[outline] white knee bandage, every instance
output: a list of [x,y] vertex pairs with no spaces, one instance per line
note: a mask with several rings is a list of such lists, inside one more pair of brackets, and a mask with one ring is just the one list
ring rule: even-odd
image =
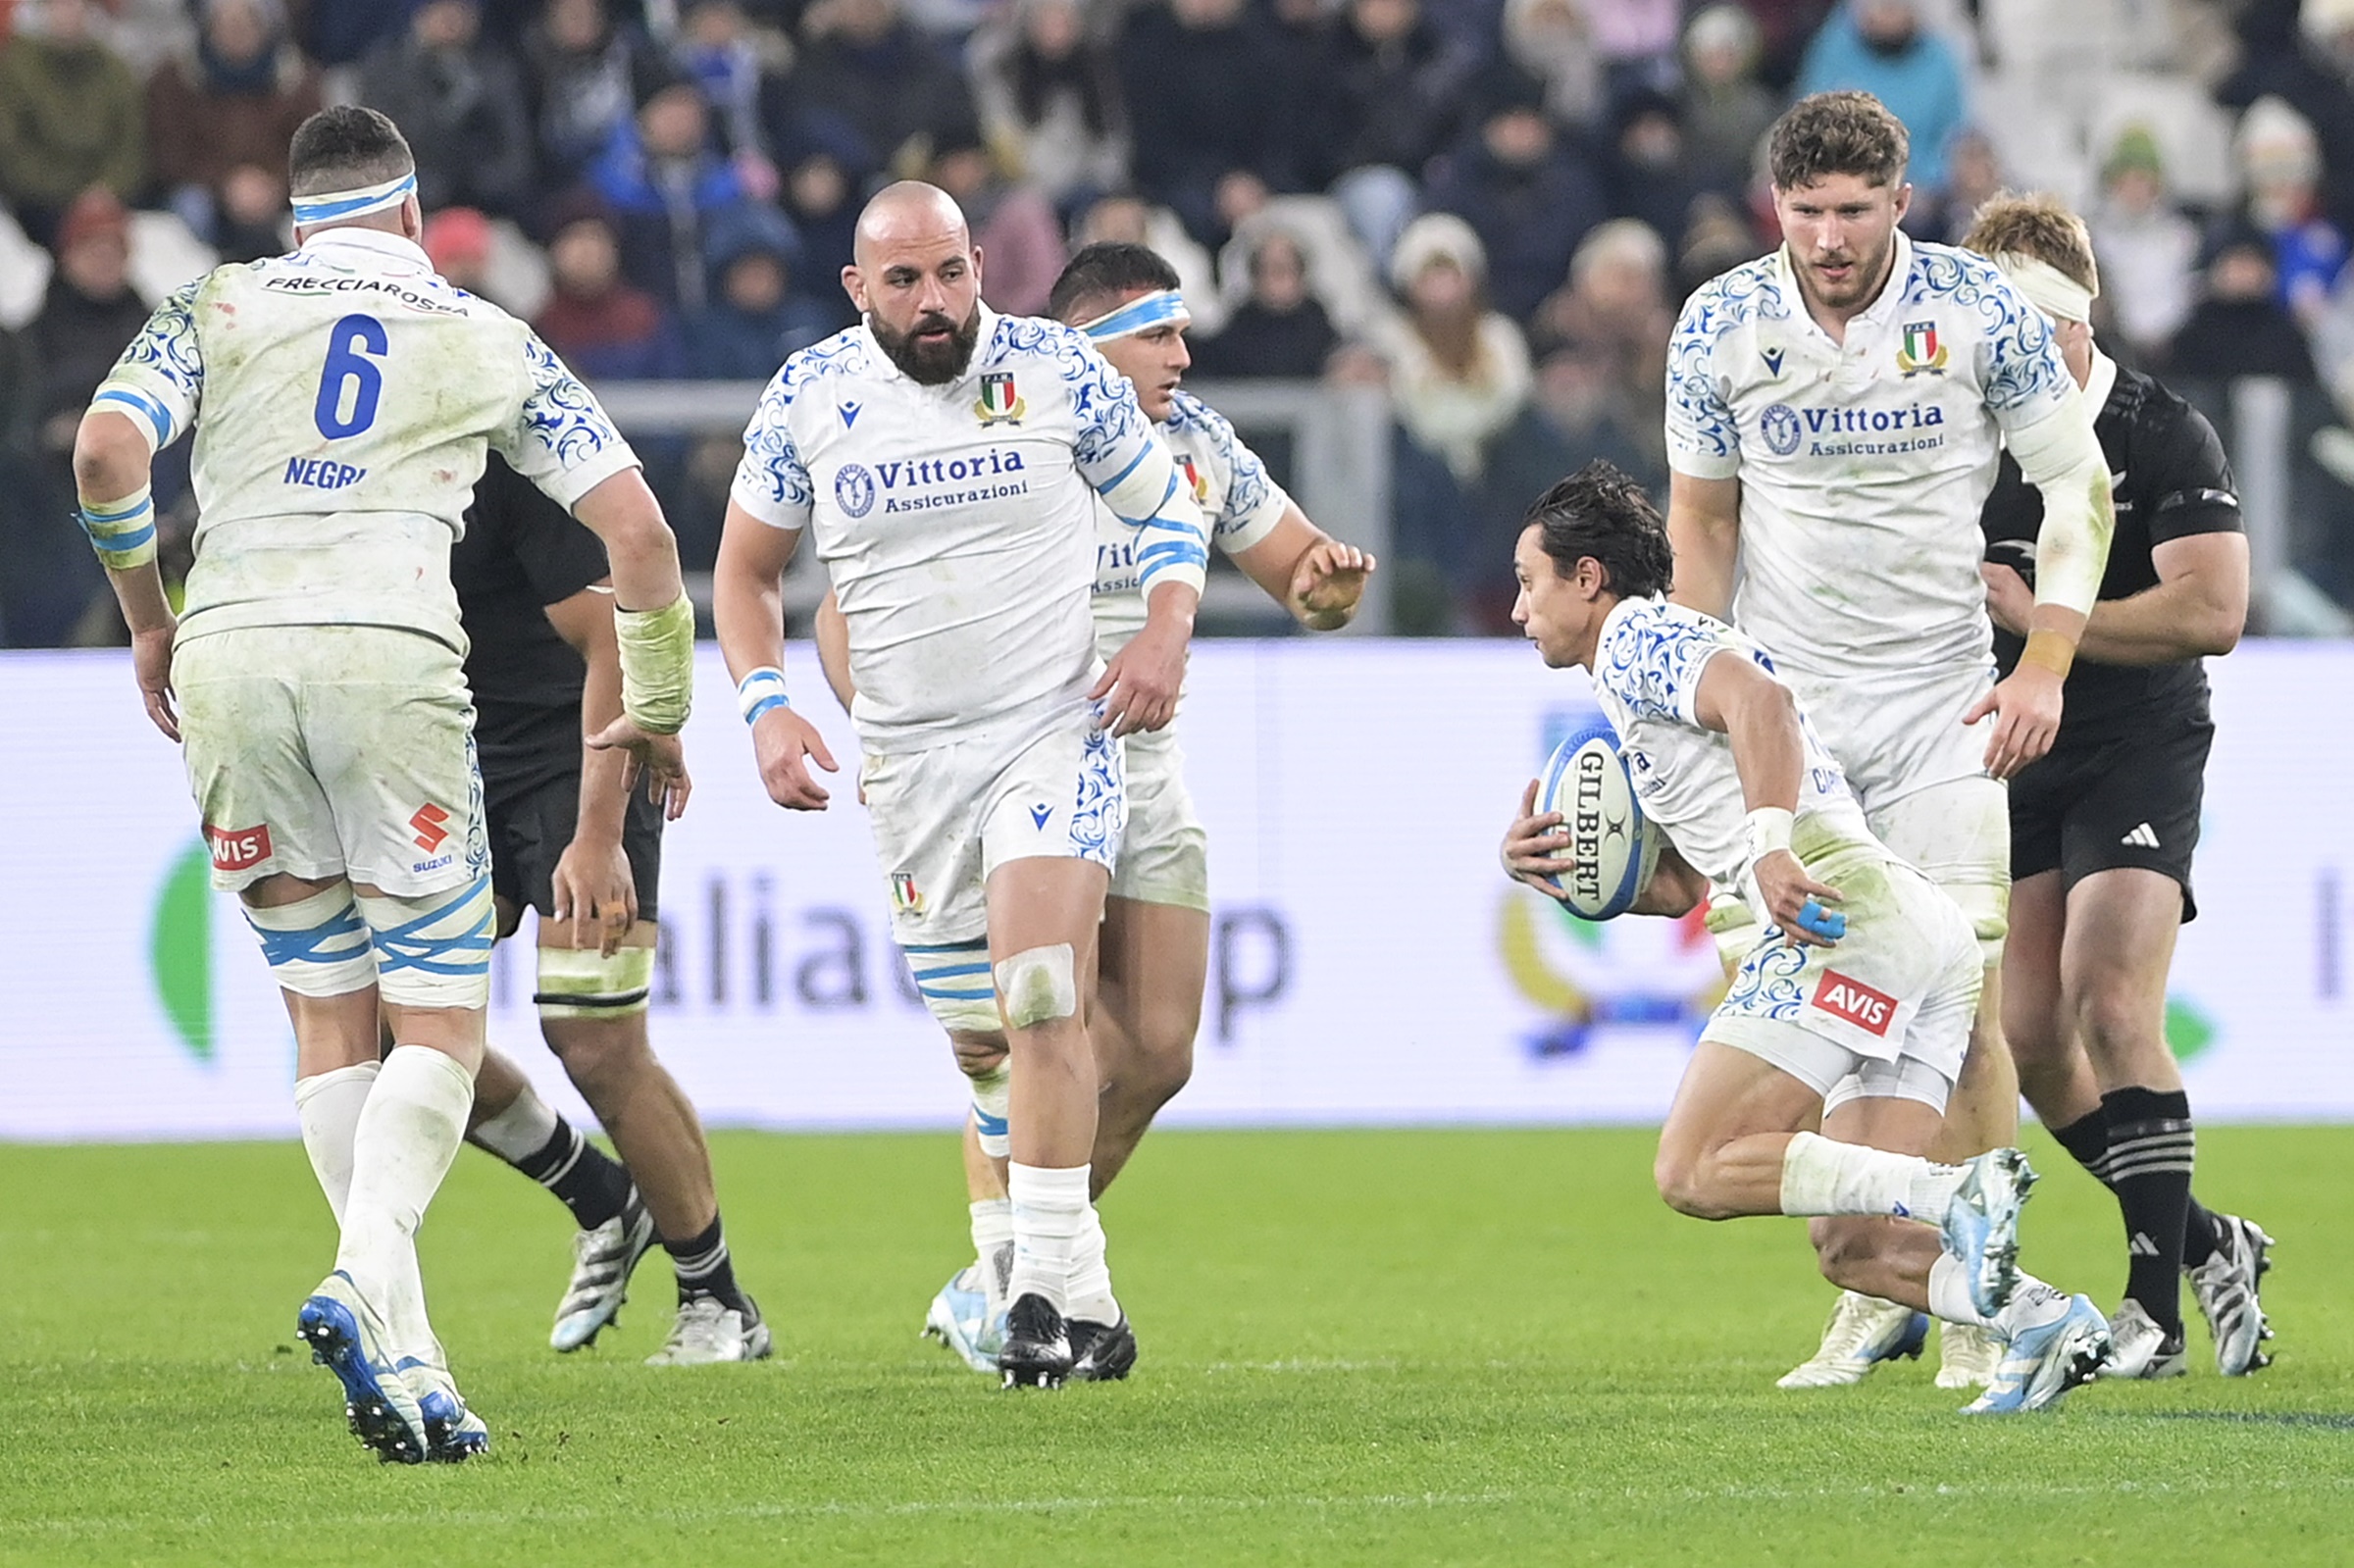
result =
[[1073,947],[1066,942],[1024,950],[996,965],[995,977],[1007,1027],[1019,1029],[1076,1016],[1079,1007]]
[[533,999],[542,1019],[577,1018],[622,1018],[647,1011],[654,961],[653,948],[626,946],[607,956],[594,949],[537,948],[537,988]]
[[986,1075],[970,1078],[973,1112],[980,1146],[983,1152],[993,1158],[1009,1157],[1009,1099],[1010,1073],[1008,1064],[1002,1063]]
[[377,981],[377,965],[367,928],[355,904],[350,884],[339,882],[302,900],[266,909],[245,905],[244,915],[260,941],[266,959],[281,988],[306,996],[326,998],[363,989]]
[[403,1006],[480,1008],[487,1005],[489,956],[494,936],[495,915],[488,877],[485,876],[464,886],[415,897],[362,895],[355,900],[373,937],[381,994],[384,1000]]
[[952,1034],[995,1036],[1002,1032],[985,937],[962,942],[910,946],[903,950],[920,995],[938,1022]]

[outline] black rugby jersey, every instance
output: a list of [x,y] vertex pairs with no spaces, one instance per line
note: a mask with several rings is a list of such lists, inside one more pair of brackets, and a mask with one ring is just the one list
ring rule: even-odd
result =
[[[2119,366],[2114,386],[2095,419],[2095,430],[2112,475],[2116,525],[2099,599],[2124,598],[2158,584],[2152,551],[2161,542],[2201,533],[2244,531],[2223,444],[2205,416],[2149,376]],[[2204,722],[2208,712],[2208,687],[2201,659],[2148,666],[2106,665],[2079,656],[2066,683],[2061,742],[2108,734],[2152,722]],[[2043,520],[2043,500],[2006,449],[1981,517],[1988,561],[2013,567],[2034,585],[2033,544]],[[2009,676],[2023,648],[2023,639],[1997,628],[1994,638],[1999,669]]]
[[470,648],[464,668],[477,706],[477,747],[486,785],[523,784],[580,769],[582,749],[581,706],[587,664],[550,624],[543,610],[608,576],[607,554],[596,536],[492,452],[468,512],[464,535],[451,551],[450,572]]

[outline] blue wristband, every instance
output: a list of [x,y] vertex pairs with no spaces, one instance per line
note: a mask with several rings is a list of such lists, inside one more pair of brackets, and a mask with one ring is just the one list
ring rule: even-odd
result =
[[775,708],[791,706],[783,672],[775,667],[762,667],[747,674],[738,684],[739,708],[743,721],[749,726],[763,714]]
[[761,696],[745,709],[743,717],[747,726],[753,724],[768,711],[791,706],[789,698],[781,693],[770,693]]

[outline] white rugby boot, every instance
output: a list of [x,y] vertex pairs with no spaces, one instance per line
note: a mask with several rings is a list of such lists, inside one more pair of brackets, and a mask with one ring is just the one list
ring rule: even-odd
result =
[[593,1230],[577,1231],[574,1240],[575,1263],[567,1290],[558,1307],[549,1344],[559,1352],[569,1352],[591,1343],[602,1330],[616,1321],[636,1266],[656,1240],[654,1224],[634,1187],[621,1213]]
[[695,1295],[681,1302],[670,1338],[662,1348],[645,1359],[648,1366],[683,1366],[754,1361],[771,1355],[772,1334],[748,1296],[742,1309],[729,1306],[713,1295]]
[[2021,1413],[2053,1407],[2071,1390],[2091,1381],[2112,1352],[2113,1340],[2107,1322],[2086,1295],[2068,1296],[2038,1282],[2023,1286],[2013,1316],[2031,1319],[2031,1326],[2011,1332],[1993,1382],[1977,1399],[1963,1409],[1968,1414]]
[[2188,1272],[2193,1294],[2212,1334],[2219,1372],[2227,1377],[2245,1376],[2270,1364],[2273,1355],[2263,1347],[2274,1334],[2261,1305],[2258,1287],[2270,1267],[2269,1252],[2275,1241],[2259,1227],[2241,1217],[2216,1214],[2220,1235],[2217,1249],[2207,1261]]
[[342,1386],[349,1428],[385,1462],[424,1463],[429,1447],[423,1415],[388,1347],[389,1334],[382,1318],[344,1272],[337,1270],[326,1278],[298,1311],[298,1335],[311,1346],[314,1360],[333,1372]]
[[1941,1231],[1946,1250],[1967,1269],[1971,1304],[1979,1315],[1991,1318],[2004,1307],[2017,1284],[2018,1230],[2021,1210],[2037,1178],[2021,1150],[1998,1147],[1964,1162],[1964,1176],[1947,1208]]
[[998,1373],[998,1352],[1004,1340],[1006,1315],[1002,1309],[993,1313],[981,1279],[982,1264],[977,1261],[954,1274],[931,1301],[922,1335],[939,1340],[977,1373]]
[[2002,1356],[2002,1341],[1990,1330],[1978,1326],[1946,1322],[1940,1324],[1940,1365],[1934,1381],[1937,1388],[1949,1390],[1983,1388],[1992,1382]]
[[1859,1383],[1883,1361],[1919,1357],[1927,1334],[1928,1316],[1906,1306],[1852,1291],[1843,1291],[1835,1304],[1817,1354],[1777,1380],[1777,1388],[1792,1390],[1846,1386]]

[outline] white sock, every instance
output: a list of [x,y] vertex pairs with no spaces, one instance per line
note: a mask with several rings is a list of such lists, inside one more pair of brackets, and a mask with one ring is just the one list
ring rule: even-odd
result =
[[1075,1248],[1067,1294],[1066,1317],[1108,1326],[1118,1322],[1122,1313],[1111,1290],[1111,1279],[1106,1256],[1106,1239],[1098,1211],[1091,1202],[1085,1214],[1085,1225]]
[[2023,1331],[2047,1325],[2065,1315],[2071,1306],[2073,1298],[2066,1292],[2022,1272],[2011,1299],[1991,1321],[1990,1327],[2007,1343]]
[[560,1120],[550,1105],[527,1083],[514,1102],[504,1110],[479,1124],[469,1136],[470,1139],[512,1165],[539,1154],[556,1134]]
[[380,1071],[380,1062],[369,1061],[298,1079],[293,1087],[303,1141],[319,1184],[339,1226],[352,1181],[354,1134],[366,1100]]
[[473,1092],[473,1077],[452,1056],[427,1047],[401,1044],[386,1057],[355,1129],[353,1171],[335,1265],[385,1319],[397,1353],[427,1356],[437,1353],[428,1322],[414,1240],[424,1213],[461,1146]]
[[1943,1321],[1984,1328],[1994,1322],[1978,1313],[1972,1301],[1970,1273],[1951,1253],[1941,1253],[1932,1265],[1927,1282],[1928,1302],[1931,1313]]
[[969,1207],[972,1236],[991,1317],[1006,1304],[1014,1236],[1011,1200],[1005,1197],[972,1202]]
[[1009,1301],[1031,1293],[1042,1295],[1060,1311],[1065,1311],[1071,1273],[1089,1211],[1090,1167],[1049,1168],[1010,1163],[1008,1185],[1016,1252],[1007,1293]]
[[1781,1178],[1781,1213],[1794,1216],[1891,1215],[1942,1226],[1963,1168],[1933,1164],[1925,1159],[1824,1138],[1812,1133],[1798,1133],[1787,1147]]

